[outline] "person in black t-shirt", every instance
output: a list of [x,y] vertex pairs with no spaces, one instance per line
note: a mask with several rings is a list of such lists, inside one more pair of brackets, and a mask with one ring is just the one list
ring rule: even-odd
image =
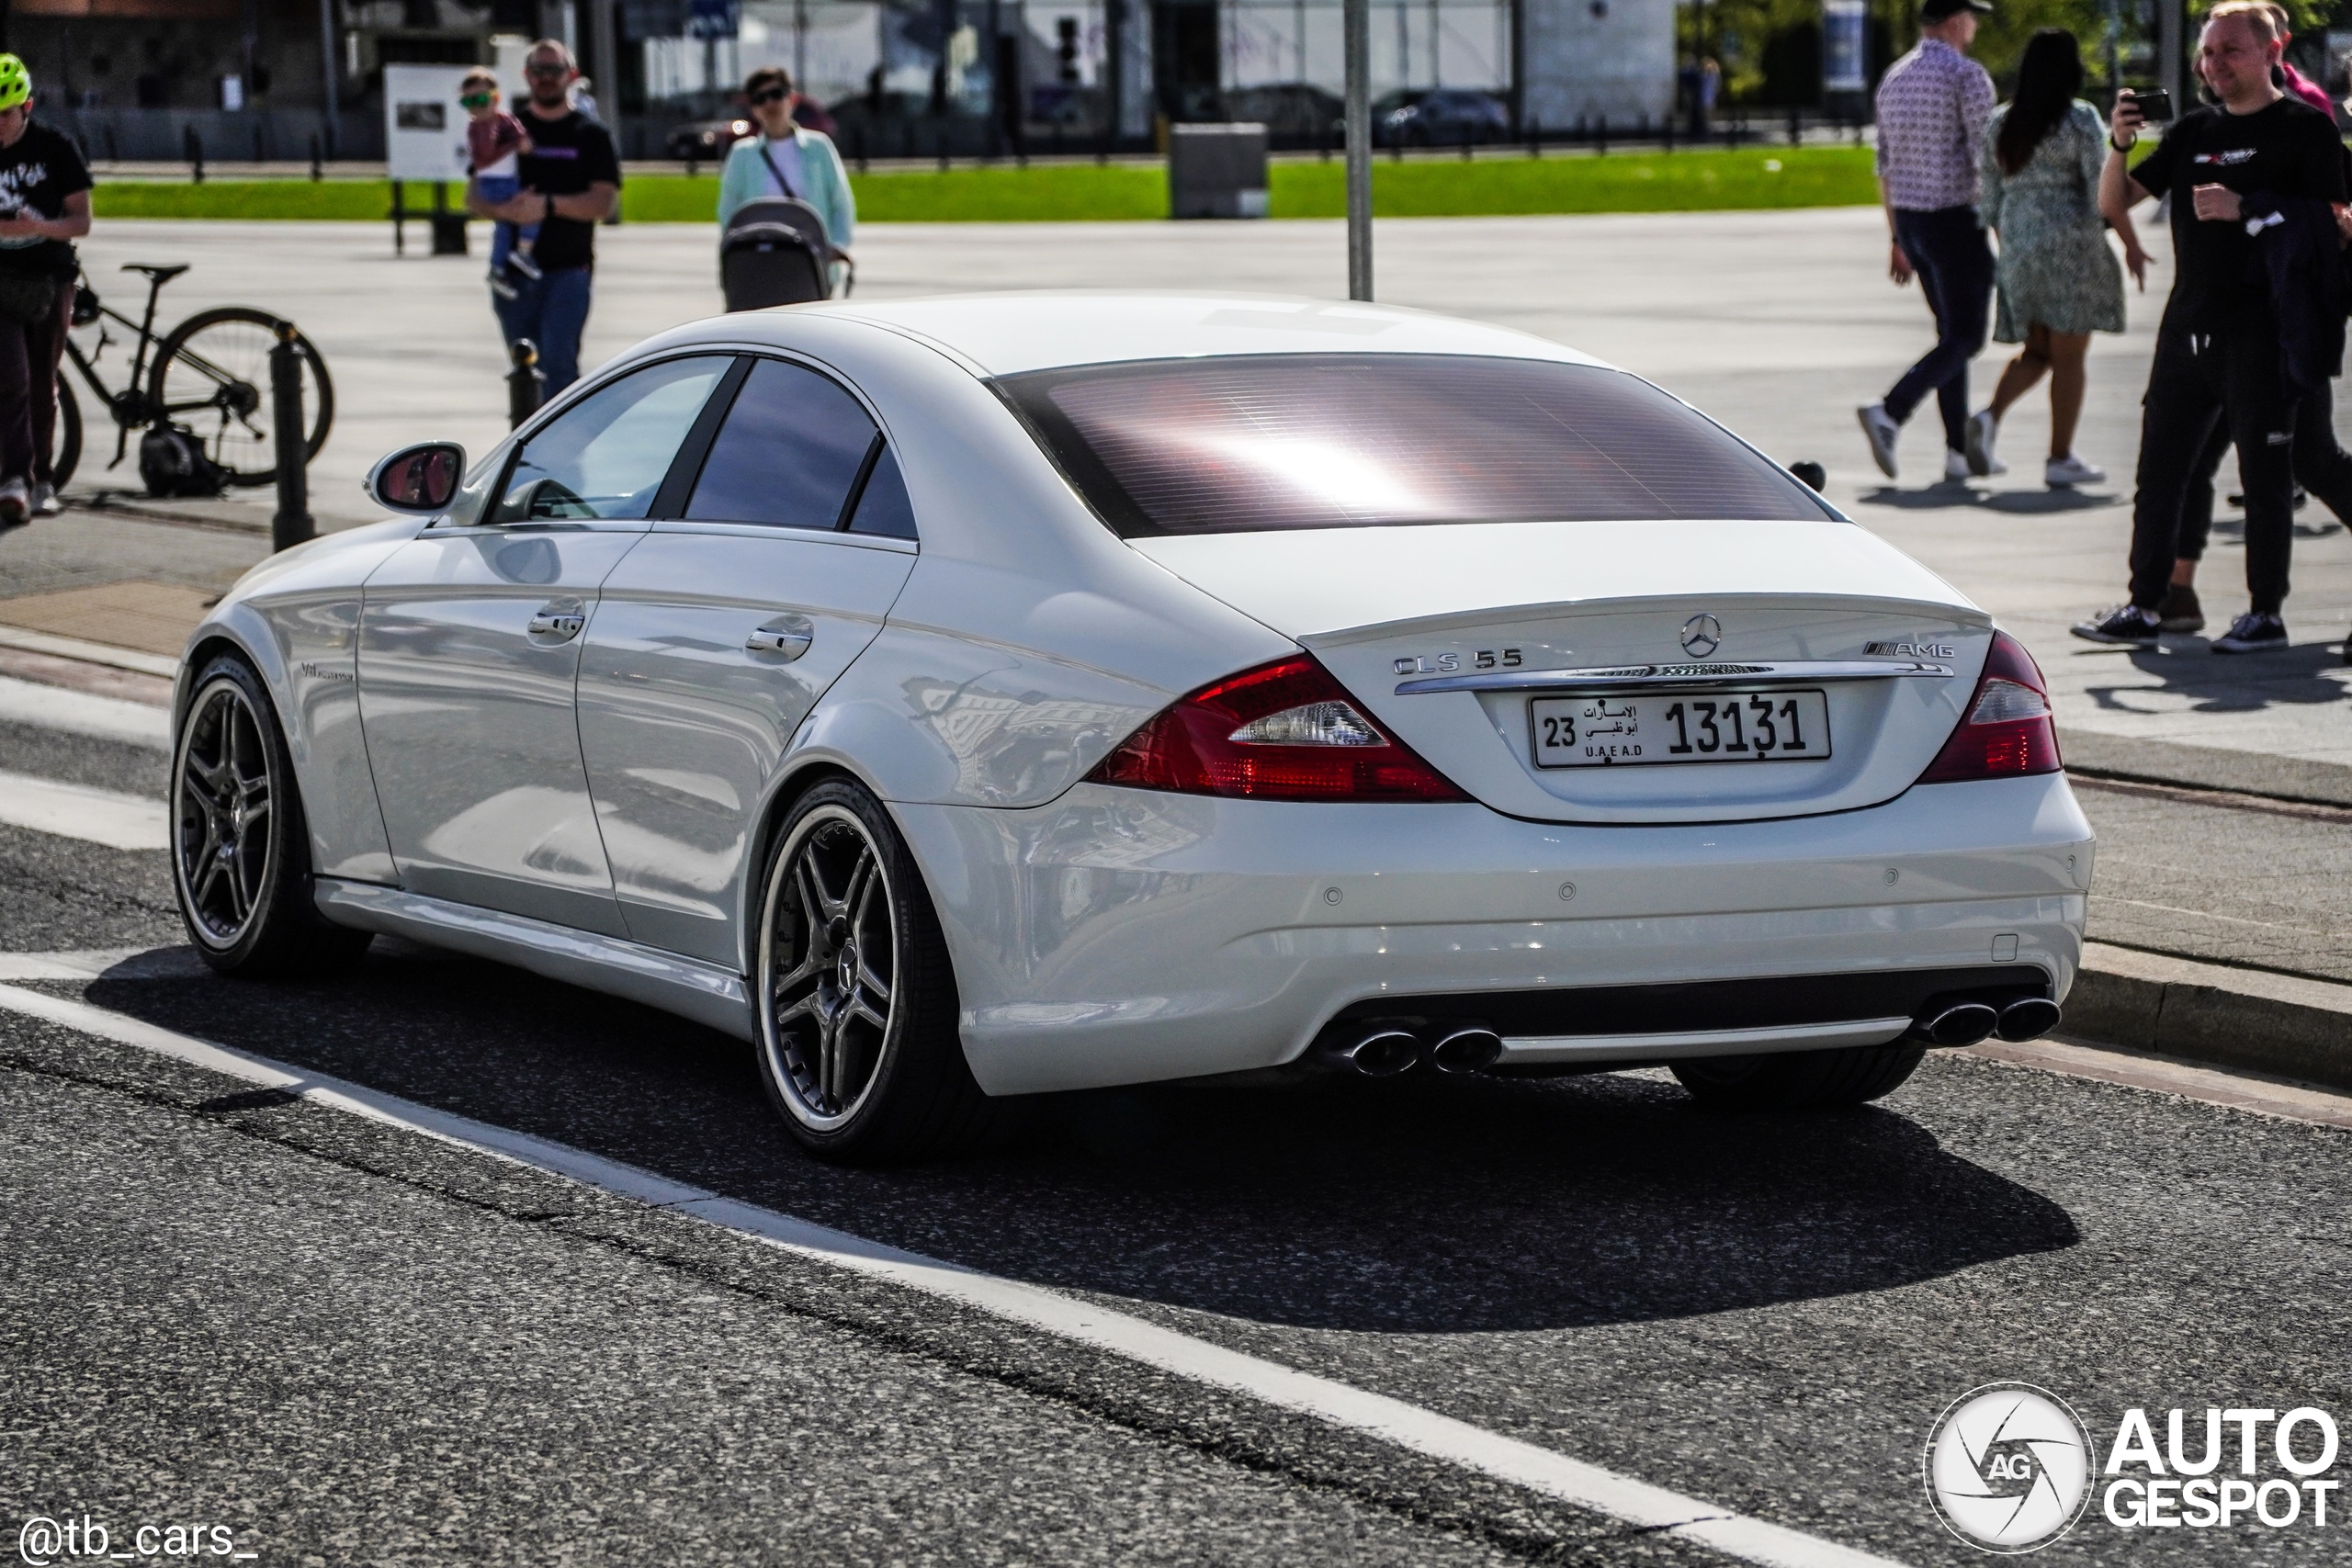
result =
[[2153,646],[2177,555],[2183,507],[2199,455],[2217,420],[2227,420],[2237,450],[2244,493],[2249,608],[2211,648],[2220,654],[2286,648],[2289,640],[2280,613],[2289,586],[2295,405],[2283,376],[2280,333],[2262,245],[2286,243],[2284,226],[2249,225],[2240,193],[2260,191],[2278,199],[2339,203],[2348,199],[2341,141],[2329,118],[2282,93],[2272,77],[2283,46],[2266,6],[2240,2],[2217,7],[2202,33],[2197,69],[2221,103],[2184,116],[2135,169],[2127,156],[2144,122],[2133,96],[2119,94],[2110,118],[2110,152],[2101,174],[2100,205],[2111,220],[2142,197],[2169,196],[2177,276],[2159,331],[2146,396],[2134,503],[2129,601],[2072,628],[2087,641]]
[[525,68],[530,94],[521,117],[531,141],[531,151],[519,158],[520,192],[504,202],[489,202],[470,182],[466,203],[471,214],[492,220],[540,224],[534,254],[541,276],[516,280],[513,299],[493,295],[492,304],[508,344],[527,338],[536,344],[549,397],[577,379],[580,339],[591,304],[594,227],[614,209],[622,176],[609,131],[573,108],[567,95],[579,74],[569,48],[557,39],[544,39],[531,47]]
[[91,176],[75,145],[60,132],[31,119],[29,73],[18,56],[0,53],[0,528],[24,523],[35,511],[48,515],[58,510],[50,462],[56,414],[56,378],[70,321],[77,263],[71,241],[89,232]]

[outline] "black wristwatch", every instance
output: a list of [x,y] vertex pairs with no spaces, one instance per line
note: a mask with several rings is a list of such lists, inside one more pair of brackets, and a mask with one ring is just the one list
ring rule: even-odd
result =
[[544,207],[543,220],[551,220],[557,217],[556,199],[552,195],[543,196]]
[[2108,140],[2111,150],[2120,154],[2128,155],[2132,147],[2117,143],[2111,132]]

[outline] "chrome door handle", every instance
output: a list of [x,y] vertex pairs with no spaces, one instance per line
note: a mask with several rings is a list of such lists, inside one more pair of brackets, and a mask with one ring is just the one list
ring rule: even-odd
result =
[[584,604],[577,598],[559,598],[547,604],[529,619],[526,629],[533,637],[554,643],[566,642],[578,636],[584,627],[586,617]]
[[744,646],[748,651],[777,654],[786,662],[797,660],[808,651],[813,641],[813,625],[806,616],[788,614],[772,618],[747,636]]

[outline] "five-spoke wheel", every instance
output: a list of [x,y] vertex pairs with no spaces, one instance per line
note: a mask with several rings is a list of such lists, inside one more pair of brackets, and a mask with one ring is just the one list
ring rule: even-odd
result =
[[192,705],[184,731],[175,792],[175,853],[184,905],[200,941],[223,949],[233,945],[251,923],[269,880],[274,836],[268,829],[272,793],[270,761],[259,716],[239,682],[222,678],[209,684]]
[[218,971],[251,975],[293,972],[346,962],[366,949],[368,934],[334,927],[320,916],[311,898],[309,844],[290,761],[265,684],[242,658],[221,655],[203,666],[179,723],[170,789],[172,863],[177,903],[198,953]]
[[992,1117],[963,1056],[952,971],[936,919],[910,855],[878,800],[848,780],[818,784],[796,803],[772,850],[758,914],[755,976],[762,1076],[794,1134],[811,1150],[836,1159],[883,1160],[947,1152],[976,1141]]

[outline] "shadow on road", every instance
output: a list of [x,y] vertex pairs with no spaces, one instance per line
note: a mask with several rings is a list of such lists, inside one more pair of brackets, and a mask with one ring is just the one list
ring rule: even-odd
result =
[[[2256,712],[2275,705],[2310,705],[2343,703],[2352,698],[2352,683],[2341,678],[2346,664],[2339,643],[2305,643],[2271,652],[2231,656],[2211,654],[2208,638],[2168,637],[2159,648],[2112,650],[2141,674],[2154,677],[2158,683],[2086,684],[2083,692],[2107,711],[2134,713],[2154,712],[2140,700],[2159,693],[2193,697],[2192,713]],[[2101,650],[2077,648],[2076,655]]]
[[1674,1085],[1619,1074],[1539,1082],[1408,1077],[1290,1091],[1161,1088],[1036,1101],[1034,1132],[989,1158],[886,1171],[839,1170],[802,1156],[766,1105],[746,1046],[668,1016],[497,966],[395,946],[340,982],[264,985],[191,977],[157,964],[93,982],[92,1003],[476,1118],[537,1134],[854,1233],[1017,1278],[1269,1323],[1354,1331],[1442,1334],[1576,1326],[1676,1317],[1898,1287],[1996,1259],[2066,1248],[2078,1238],[2067,1213],[2035,1192],[1952,1155],[1896,1110],[1735,1117],[1701,1110]]
[[1946,480],[1911,491],[1884,485],[1858,496],[1859,502],[1906,510],[1939,510],[1956,507],[1969,507],[2016,514],[2043,514],[2098,510],[2122,504],[2125,498],[2118,494],[2060,489],[2030,491],[1978,489],[1972,481]]

